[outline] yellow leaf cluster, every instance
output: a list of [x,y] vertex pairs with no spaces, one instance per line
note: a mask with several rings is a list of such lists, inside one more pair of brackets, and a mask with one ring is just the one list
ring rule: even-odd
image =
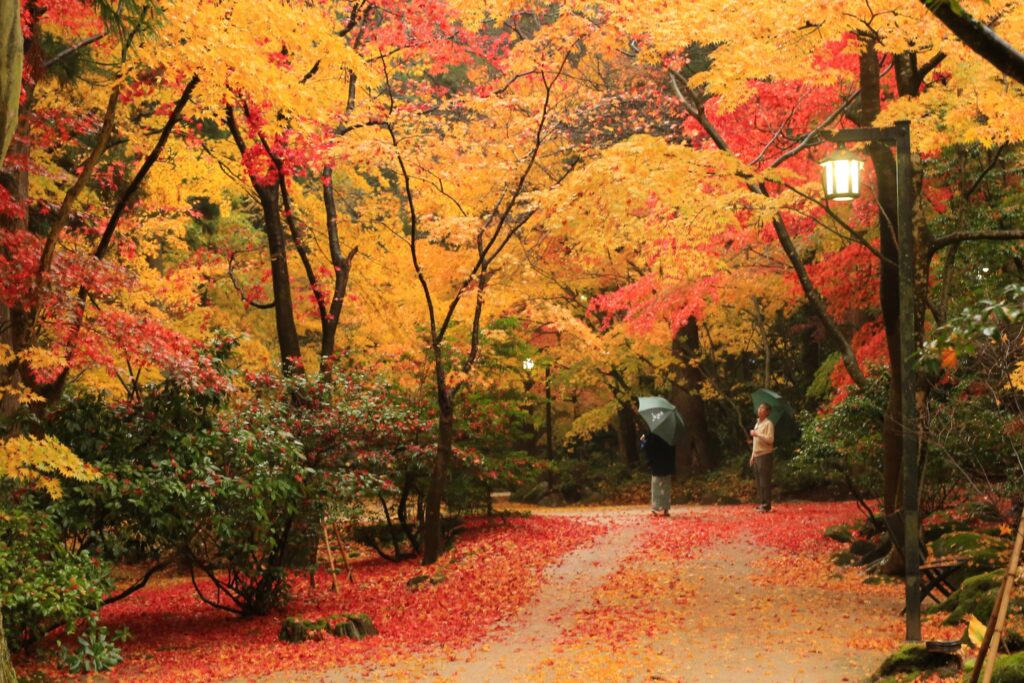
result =
[[67,447],[54,437],[46,436],[39,438],[31,436],[16,436],[0,442],[0,475],[15,479],[45,490],[53,499],[60,498],[62,494],[60,483],[60,477],[82,481],[92,481],[100,476],[98,470],[82,461]]
[[1008,386],[1013,389],[1020,391],[1024,391],[1024,362],[1020,362],[1011,373],[1009,379]]
[[271,117],[266,130],[272,133],[275,126],[297,128],[301,132],[315,132],[316,122],[327,121],[330,112],[338,112],[347,95],[347,78],[353,73],[361,83],[372,85],[378,77],[340,33],[348,17],[349,5],[335,2],[299,3],[282,0],[230,0],[223,2],[208,2],[204,0],[176,0],[161,3],[161,26],[150,42],[140,48],[140,58],[150,67],[159,68],[169,74],[200,75],[200,84],[194,99],[200,114],[216,119],[223,117],[223,104],[232,92],[243,94],[255,102],[269,102],[280,108],[281,118]]

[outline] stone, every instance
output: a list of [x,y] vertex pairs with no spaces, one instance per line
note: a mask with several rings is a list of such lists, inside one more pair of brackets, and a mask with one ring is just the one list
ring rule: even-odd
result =
[[850,545],[849,552],[859,557],[863,557],[876,548],[874,543],[865,539],[856,539]]
[[957,655],[938,652],[929,652],[923,644],[913,643],[901,647],[884,661],[872,678],[873,681],[878,681],[888,676],[901,673],[921,673],[941,670],[945,673],[954,673],[960,669],[960,661]]
[[537,505],[551,507],[557,507],[565,504],[565,500],[561,493],[556,491],[552,491],[537,501]]
[[834,564],[841,566],[850,566],[858,564],[859,559],[850,552],[848,551],[841,551],[832,555],[831,559]]
[[357,624],[350,620],[346,620],[343,624],[346,636],[351,639],[356,640],[360,640],[364,637]]
[[930,547],[932,556],[937,558],[946,557],[957,557],[966,560],[969,569],[976,573],[980,571],[992,570],[1005,565],[1005,557],[1010,545],[1009,539],[1005,537],[998,537],[966,531],[955,531],[943,535],[934,541]]
[[288,617],[284,621],[279,632],[278,637],[280,641],[292,643],[305,642],[308,638],[308,629],[306,621],[292,617]]
[[346,616],[349,620],[358,624],[362,633],[366,636],[378,635],[379,632],[368,615],[361,613],[355,614],[347,614]]
[[838,524],[827,527],[822,534],[827,538],[843,543],[852,543],[854,539],[850,524]]
[[996,661],[993,671],[992,679],[992,683],[1024,683],[1024,652],[999,657]]
[[423,574],[412,577],[406,581],[406,586],[411,589],[415,590],[423,583],[429,580],[430,576]]
[[534,504],[539,503],[550,491],[550,484],[545,481],[540,481],[524,495],[523,502]]
[[892,546],[891,542],[887,538],[875,545],[876,546],[861,557],[861,564],[868,564],[884,558],[889,552]]

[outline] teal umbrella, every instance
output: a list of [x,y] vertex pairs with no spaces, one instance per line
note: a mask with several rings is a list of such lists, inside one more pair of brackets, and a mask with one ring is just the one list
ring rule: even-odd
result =
[[674,446],[677,442],[681,441],[686,429],[684,421],[673,404],[662,397],[651,396],[638,398],[639,404],[638,413],[653,434],[657,435],[669,444]]
[[793,438],[798,431],[795,416],[791,407],[781,395],[769,389],[763,388],[752,392],[751,397],[755,413],[761,404],[767,404],[770,409],[768,419],[776,426],[776,442],[784,442]]

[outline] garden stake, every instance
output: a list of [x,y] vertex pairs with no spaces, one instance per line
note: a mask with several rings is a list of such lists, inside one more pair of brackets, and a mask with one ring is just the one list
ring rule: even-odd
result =
[[336,577],[336,568],[330,543],[326,524],[322,524],[321,527],[322,531],[331,574],[331,591],[337,593],[338,591],[338,587]]
[[350,583],[354,583],[353,573],[348,558],[347,550],[344,543],[343,538],[339,531],[337,522],[333,522],[332,527],[339,546],[339,550],[347,572],[347,577]]
[[982,665],[984,666],[983,683],[991,683],[995,662],[998,656],[998,650],[1002,631],[1005,627],[1005,621],[1014,584],[1017,577],[1020,554],[1024,543],[1024,511],[1022,511],[1016,534],[1013,548],[1004,580],[994,610],[995,621],[994,626],[990,615],[989,626],[986,632],[985,641],[992,639],[990,643],[983,642],[972,676],[972,683],[977,683],[978,673]]
[[1008,575],[1005,575],[996,596],[990,616],[986,624],[986,628],[972,674],[970,683],[977,683],[982,670],[986,654],[991,642],[997,616],[998,616],[998,605],[1001,604],[1002,596],[1007,587],[1008,580]]

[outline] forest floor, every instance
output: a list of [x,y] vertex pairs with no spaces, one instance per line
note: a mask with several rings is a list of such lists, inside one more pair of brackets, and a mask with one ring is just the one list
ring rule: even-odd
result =
[[645,509],[543,511],[538,514],[592,518],[607,525],[608,530],[548,569],[541,589],[523,609],[497,623],[489,634],[467,648],[423,652],[415,658],[317,672],[298,677],[294,671],[282,672],[268,680],[338,681],[363,680],[412,681],[759,681],[861,681],[875,669],[900,638],[902,590],[898,583],[866,584],[857,570],[839,570],[828,563],[830,542],[815,535],[813,525],[828,515],[829,505],[782,505],[764,516],[746,506],[727,508],[698,506],[676,507],[671,518],[652,517]]
[[[276,638],[284,613],[242,620],[199,603],[187,576],[165,576],[127,600],[104,608],[102,618],[113,629],[128,627],[134,636],[124,647],[125,661],[95,681],[419,681],[758,681],[861,681],[902,641],[902,585],[889,581],[870,583],[861,569],[835,567],[828,557],[841,546],[821,535],[827,525],[860,519],[856,508],[849,503],[784,503],[768,514],[759,514],[748,505],[675,507],[670,518],[652,517],[642,506],[530,510],[530,516],[470,521],[452,551],[428,569],[413,561],[394,563],[370,557],[354,563],[354,582],[341,581],[335,593],[326,574],[318,576],[315,590],[300,584],[286,614],[312,619],[345,612],[370,614],[381,635],[359,641],[330,637],[321,641],[287,645]],[[963,628],[940,627],[936,616],[925,621],[925,638],[957,638]],[[61,678],[58,672],[30,664],[25,671]]]

